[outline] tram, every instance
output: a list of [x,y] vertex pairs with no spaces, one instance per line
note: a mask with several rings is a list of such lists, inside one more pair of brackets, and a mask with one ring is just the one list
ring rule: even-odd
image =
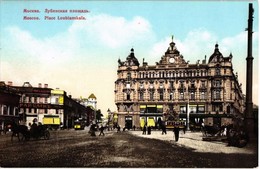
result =
[[74,121],[74,129],[77,130],[84,130],[84,129],[86,125],[85,121],[81,118],[80,118]]

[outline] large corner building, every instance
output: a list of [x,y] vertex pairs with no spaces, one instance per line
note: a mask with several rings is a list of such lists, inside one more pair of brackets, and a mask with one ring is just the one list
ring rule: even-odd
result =
[[118,124],[123,127],[127,126],[131,128],[134,124],[137,127],[142,127],[143,123],[150,125],[157,125],[159,120],[166,120],[167,114],[177,114],[180,119],[193,125],[200,123],[211,125],[222,125],[226,123],[233,123],[234,119],[242,117],[244,110],[244,97],[242,93],[241,86],[238,81],[237,73],[234,75],[232,63],[232,53],[225,58],[219,50],[217,43],[212,55],[208,58],[203,58],[202,62],[190,63],[183,57],[177,49],[173,40],[169,45],[169,47],[165,53],[155,65],[149,65],[145,62],[140,64],[134,53],[133,48],[125,61],[118,60],[117,80],[115,82],[115,103],[117,107]]

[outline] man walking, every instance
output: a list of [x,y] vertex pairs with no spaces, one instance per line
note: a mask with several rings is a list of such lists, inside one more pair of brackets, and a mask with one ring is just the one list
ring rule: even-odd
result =
[[179,138],[179,129],[180,131],[179,126],[179,122],[176,121],[174,124],[174,129],[175,141],[178,142]]
[[100,137],[102,133],[103,137],[105,135],[103,131],[104,131],[104,128],[102,124],[100,128],[100,133],[99,135]]

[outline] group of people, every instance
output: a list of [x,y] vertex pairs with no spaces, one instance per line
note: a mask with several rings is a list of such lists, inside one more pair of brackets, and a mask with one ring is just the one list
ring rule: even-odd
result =
[[103,135],[104,137],[105,135],[104,131],[105,129],[105,128],[102,124],[99,128],[99,126],[95,124],[92,124],[90,127],[90,128],[89,132],[91,136],[96,136],[95,131],[99,130],[100,131],[99,136]]
[[[180,126],[182,125],[178,122],[176,122],[174,123],[174,127],[173,129],[175,141],[178,142],[179,138]],[[152,127],[150,126],[147,127],[146,123],[142,128],[142,134],[145,135],[147,130],[147,134],[150,135],[151,133]],[[161,126],[162,134],[163,136],[163,134],[167,134],[166,128],[165,124],[162,124]],[[183,130],[184,134],[185,134],[186,127],[185,129],[185,126]]]
[[[99,136],[105,136],[104,129],[105,131],[105,127],[102,124],[100,127],[96,124],[92,124],[90,128],[89,132],[91,136],[96,136],[95,131],[100,131]],[[174,132],[174,136],[176,143],[179,139],[180,123],[176,122],[175,122],[173,132]],[[150,135],[152,130],[152,127],[145,124],[142,128],[142,134],[146,135],[146,134]],[[167,134],[166,127],[167,126],[163,125],[161,126],[162,132],[162,134]],[[117,132],[120,132],[121,127],[118,124],[117,126],[116,124],[115,129],[117,129]],[[137,127],[133,126],[133,130],[137,129],[135,128]],[[185,133],[185,128],[184,130],[184,135]]]
[[146,127],[146,124],[143,128],[143,133],[141,133],[145,135],[146,133],[147,130],[147,134],[150,135],[151,134],[151,130],[152,130],[151,126]]

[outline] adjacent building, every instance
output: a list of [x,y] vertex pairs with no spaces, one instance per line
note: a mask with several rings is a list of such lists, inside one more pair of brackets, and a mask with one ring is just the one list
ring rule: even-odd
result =
[[203,122],[208,125],[222,125],[226,123],[232,123],[234,118],[242,117],[244,109],[244,95],[242,94],[241,85],[238,81],[238,76],[234,72],[232,64],[232,53],[225,58],[220,51],[217,43],[215,49],[209,59],[205,56],[200,63],[199,59],[195,64],[185,60],[184,56],[180,54],[174,42],[172,41],[165,53],[155,65],[149,65],[145,62],[140,63],[134,53],[133,48],[125,61],[118,60],[117,80],[115,82],[115,102],[118,112],[118,124],[121,126],[131,126],[141,127],[145,124],[155,126],[161,121],[174,120],[169,117],[173,118],[177,117],[184,121],[188,125],[192,126]]
[[19,104],[20,96],[18,95],[9,88],[4,82],[0,82],[0,135],[3,130],[4,132],[10,129],[10,124],[12,124],[14,122],[18,122],[19,120]]
[[12,82],[8,82],[8,84],[4,87],[6,91],[0,90],[0,117],[2,126],[6,126],[6,124],[15,121],[28,126],[35,121],[53,128],[59,128],[61,125],[65,128],[73,128],[75,119],[76,120],[80,118],[85,120],[86,124],[90,124],[94,119],[94,112],[74,99],[64,91],[59,89],[53,89],[48,87],[48,83],[43,85],[40,82],[37,87],[33,87],[29,82],[25,82],[22,86],[14,86]]

